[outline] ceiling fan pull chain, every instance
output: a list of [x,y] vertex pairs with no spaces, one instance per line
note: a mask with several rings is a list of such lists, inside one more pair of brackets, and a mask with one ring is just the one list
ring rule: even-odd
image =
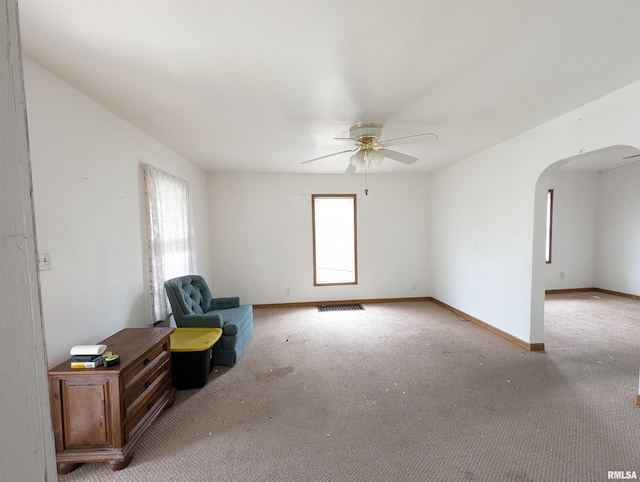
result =
[[368,169],[366,165],[365,168],[365,187],[364,191],[365,195],[368,195],[368,184],[367,177]]

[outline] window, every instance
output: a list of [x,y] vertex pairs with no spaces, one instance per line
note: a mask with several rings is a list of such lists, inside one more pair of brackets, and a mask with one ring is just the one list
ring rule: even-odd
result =
[[548,190],[547,201],[546,224],[545,257],[546,263],[549,264],[552,262],[552,238],[553,216],[553,196],[554,192],[552,188]]
[[146,221],[147,281],[148,285],[147,294],[151,310],[150,324],[167,319],[170,312],[164,287],[164,281],[181,275],[196,274],[196,262],[195,241],[191,212],[188,183],[185,181],[147,164],[141,164],[143,187],[143,199]]
[[356,229],[356,194],[350,194],[346,195],[312,195],[312,203],[314,266],[314,285],[324,285],[357,284]]

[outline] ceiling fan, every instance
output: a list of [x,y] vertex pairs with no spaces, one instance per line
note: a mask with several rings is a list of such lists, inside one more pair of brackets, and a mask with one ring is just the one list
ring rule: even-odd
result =
[[348,149],[302,162],[304,164],[349,152],[355,152],[350,158],[350,163],[345,172],[347,174],[353,174],[357,168],[377,167],[385,157],[407,164],[413,164],[418,158],[389,149],[387,147],[420,142],[436,141],[438,137],[432,133],[427,133],[381,140],[382,126],[377,123],[357,123],[350,128],[350,138],[337,138],[335,139],[353,141],[356,146],[352,149]]

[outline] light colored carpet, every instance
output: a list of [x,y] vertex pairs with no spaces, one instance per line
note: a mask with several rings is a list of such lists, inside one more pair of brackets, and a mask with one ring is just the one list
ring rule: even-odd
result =
[[72,473],[58,477],[60,481],[457,481],[605,481],[609,470],[637,470],[640,474],[640,409],[635,404],[640,358],[640,301],[590,292],[548,296],[545,309],[545,352],[528,352],[428,301],[364,305],[365,311],[319,313],[315,307],[256,309],[254,339],[236,367],[217,367],[205,388],[178,392],[177,403],[162,415],[138,444],[132,463],[123,471],[113,472],[103,463],[85,464]]

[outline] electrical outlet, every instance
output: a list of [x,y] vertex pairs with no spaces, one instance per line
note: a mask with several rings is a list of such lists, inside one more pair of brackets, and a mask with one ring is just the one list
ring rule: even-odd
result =
[[417,283],[413,282],[415,283],[412,283],[411,288],[414,290],[418,289],[417,288]]
[[560,279],[565,279],[566,273],[564,272],[560,272]]
[[285,291],[285,295],[290,295],[290,288],[288,287],[286,287]]
[[45,270],[50,270],[51,268],[51,263],[50,254],[48,250],[41,250],[43,251],[38,251],[38,268],[40,271]]

